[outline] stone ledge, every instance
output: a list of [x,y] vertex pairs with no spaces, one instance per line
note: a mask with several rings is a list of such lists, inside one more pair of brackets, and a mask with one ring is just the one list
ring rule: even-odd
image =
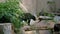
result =
[[3,31],[4,33],[5,34],[12,34],[12,27],[11,29],[12,24],[10,23],[0,23],[0,27],[1,25],[0,29],[3,29],[1,30],[0,31]]

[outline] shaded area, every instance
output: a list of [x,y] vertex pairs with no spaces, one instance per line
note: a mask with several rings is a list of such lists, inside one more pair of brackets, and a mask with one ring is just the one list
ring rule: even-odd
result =
[[0,34],[4,34],[3,30],[3,26],[0,25]]

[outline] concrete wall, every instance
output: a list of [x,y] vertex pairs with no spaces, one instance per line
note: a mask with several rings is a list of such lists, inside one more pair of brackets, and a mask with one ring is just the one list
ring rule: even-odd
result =
[[49,0],[37,0],[37,4],[36,9],[37,9],[37,13],[41,12],[42,10],[47,11],[48,7],[47,2]]
[[22,8],[23,6],[23,9],[27,12],[32,13],[30,14],[35,14],[36,12],[36,0],[22,0],[22,4],[20,4]]
[[5,2],[5,0],[0,0],[0,2]]
[[22,0],[23,10],[24,8],[27,12],[31,12],[29,13],[36,15],[34,14],[38,14],[43,8],[44,11],[48,11],[49,9],[47,3],[47,1],[53,1],[51,0]]
[[55,0],[56,4],[56,8],[59,9],[60,9],[60,0]]
[[25,10],[28,12],[29,12],[33,14],[37,14],[43,9],[45,11],[50,11],[48,4],[47,6],[47,1],[55,1],[56,2],[55,5],[56,3],[56,8],[57,10],[60,9],[60,0],[22,0],[22,4],[24,7],[23,6],[23,10],[25,6]]

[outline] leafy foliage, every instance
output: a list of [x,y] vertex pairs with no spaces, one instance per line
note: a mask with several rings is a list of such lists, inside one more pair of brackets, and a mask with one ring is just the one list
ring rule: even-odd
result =
[[1,18],[4,16],[3,20],[2,21],[4,20],[4,17],[6,21],[9,20],[9,22],[13,23],[16,28],[20,28],[22,25],[22,23],[20,22],[22,22],[20,18],[18,17],[21,17],[23,15],[23,11],[22,10],[19,6],[19,0],[8,0],[4,3],[0,3],[0,20],[1,22]]
[[40,12],[39,15],[44,16],[54,17],[55,15],[51,13],[45,12]]
[[55,4],[55,2],[53,1],[48,1],[47,4]]

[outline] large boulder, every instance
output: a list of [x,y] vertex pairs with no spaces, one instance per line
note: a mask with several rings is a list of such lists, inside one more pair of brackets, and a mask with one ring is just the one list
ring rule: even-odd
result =
[[55,16],[54,19],[54,20],[57,24],[60,20],[60,16]]
[[50,21],[43,20],[39,22],[38,20],[36,21],[32,21],[31,24],[31,28],[35,29],[46,28],[53,28],[55,23],[53,21],[49,20]]

